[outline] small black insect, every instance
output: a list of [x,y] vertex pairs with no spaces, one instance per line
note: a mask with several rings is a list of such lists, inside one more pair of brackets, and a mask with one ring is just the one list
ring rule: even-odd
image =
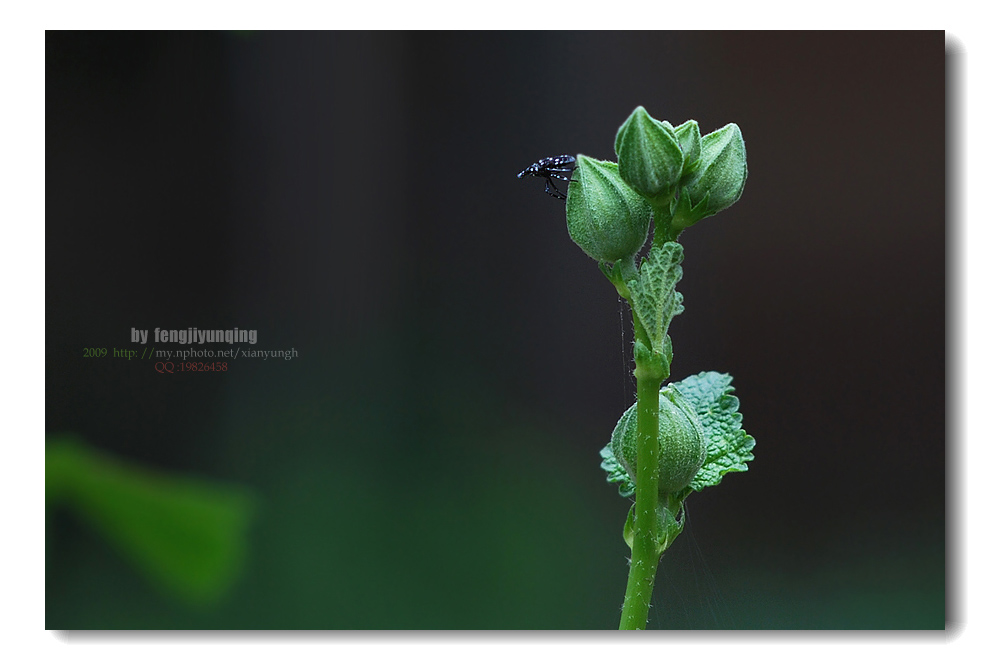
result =
[[572,172],[576,166],[576,157],[568,155],[560,155],[544,158],[534,163],[519,173],[516,178],[523,178],[529,175],[546,178],[545,192],[553,197],[560,199],[566,199],[566,194],[560,191],[553,183],[553,179],[559,179],[565,181],[571,180],[563,174]]

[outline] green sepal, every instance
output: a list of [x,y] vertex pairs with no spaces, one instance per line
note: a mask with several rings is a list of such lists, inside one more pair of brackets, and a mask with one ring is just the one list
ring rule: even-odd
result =
[[623,530],[623,539],[631,550],[632,550],[635,536],[635,502],[630,508]]
[[[660,353],[665,360],[668,366],[672,363],[673,358],[672,341],[669,334],[664,336],[663,340],[662,340]],[[669,371],[667,376],[669,378]]]
[[669,503],[670,508],[662,504],[658,508],[658,554],[663,554],[684,529],[683,498],[673,498]]
[[[684,526],[683,505],[683,499],[673,498],[665,504],[661,503],[657,509],[657,546],[656,551],[658,555],[664,553],[682,531]],[[635,503],[630,508],[623,530],[623,538],[628,547],[632,550],[635,537]],[[668,506],[677,509],[673,511]]]
[[671,231],[676,235],[709,215],[707,211],[710,198],[710,193],[706,192],[703,198],[694,205],[690,192],[686,190],[682,189],[679,198],[674,202],[673,207],[671,223]]
[[[662,382],[669,378],[672,353],[664,350],[654,351],[644,343],[637,338],[634,343],[633,353],[636,366],[634,374],[638,381],[645,378]],[[661,344],[661,348],[669,348],[669,336],[665,336],[665,341]]]
[[[598,265],[600,270],[613,285],[620,296],[626,300],[630,300],[631,294],[625,282],[623,275],[623,268],[629,260],[623,259],[613,265],[609,265],[606,261],[599,261]],[[633,272],[635,272],[635,267],[633,266]]]
[[654,248],[641,263],[638,279],[626,283],[631,294],[631,303],[635,314],[643,325],[650,343],[650,348],[655,354],[662,351],[663,341],[673,317],[683,312],[683,296],[674,289],[682,276],[683,247],[679,244],[672,241],[663,244],[659,249]]

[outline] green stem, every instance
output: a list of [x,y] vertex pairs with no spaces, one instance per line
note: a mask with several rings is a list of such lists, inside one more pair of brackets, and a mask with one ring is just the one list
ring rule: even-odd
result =
[[676,241],[679,232],[672,227],[673,217],[670,211],[670,205],[673,198],[673,193],[670,195],[660,199],[648,199],[653,212],[654,237],[651,248],[660,246],[669,241]]
[[[622,610],[620,629],[645,629],[660,555],[658,543],[658,498],[659,434],[658,424],[659,392],[663,380],[637,367],[637,429],[636,494],[634,514],[634,536],[629,577]],[[636,339],[644,342],[647,338],[641,323],[634,317]]]

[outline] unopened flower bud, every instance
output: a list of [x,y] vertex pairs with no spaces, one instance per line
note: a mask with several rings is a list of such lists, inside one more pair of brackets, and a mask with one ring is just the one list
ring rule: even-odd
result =
[[621,180],[616,163],[594,159],[578,154],[576,172],[568,187],[566,211],[568,229],[571,239],[594,260],[612,263],[637,254],[647,240],[651,215],[650,204]]
[[673,193],[681,178],[684,161],[684,156],[673,128],[668,122],[661,122],[651,117],[641,105],[636,108],[617,133],[615,145],[620,175],[636,192],[650,199],[661,199]]
[[[669,385],[661,390],[659,398],[659,443],[660,453],[658,475],[658,493],[674,494],[687,487],[705,462],[707,450],[704,432],[700,421],[692,406],[674,386]],[[613,453],[635,482],[636,478],[637,436],[637,406],[633,406],[621,417],[613,433],[610,445]]]
[[701,147],[701,137],[699,125],[695,120],[690,120],[674,128],[674,132],[685,158],[681,178],[682,182],[686,180],[694,174],[700,165]]
[[700,421],[692,406],[675,387],[668,387],[661,391],[659,413],[660,463],[658,490],[663,493],[675,493],[687,487],[705,462],[707,451],[703,429]]
[[681,194],[674,215],[673,225],[676,230],[681,230],[696,223],[700,219],[714,215],[732,205],[741,197],[748,173],[745,145],[739,127],[731,123],[701,138],[701,153],[699,165],[682,183]]

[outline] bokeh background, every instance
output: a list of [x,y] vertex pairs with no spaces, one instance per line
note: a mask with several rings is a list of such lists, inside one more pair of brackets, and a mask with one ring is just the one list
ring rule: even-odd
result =
[[[71,506],[50,506],[46,543],[47,628],[610,629],[618,624],[629,553],[620,535],[629,504],[605,481],[597,453],[636,392],[629,370],[631,332],[613,288],[567,236],[563,204],[515,173],[539,158],[566,152],[613,160],[614,131],[637,105],[675,124],[696,118],[704,134],[735,121],[746,139],[750,175],[740,203],[683,233],[685,312],[672,323],[675,380],[706,369],[732,373],[756,457],[749,470],[688,499],[689,527],[660,564],[653,626],[667,628],[942,629],[946,620],[946,396],[945,45],[943,33],[632,32],[48,33],[46,37],[46,434],[72,433],[105,455],[161,473],[239,487],[255,501],[243,564],[229,588],[208,603],[192,602],[146,571]],[[297,360],[233,361],[227,373],[158,374],[150,362],[82,358],[83,347],[130,348],[130,328],[257,328],[261,350],[297,349]]]

